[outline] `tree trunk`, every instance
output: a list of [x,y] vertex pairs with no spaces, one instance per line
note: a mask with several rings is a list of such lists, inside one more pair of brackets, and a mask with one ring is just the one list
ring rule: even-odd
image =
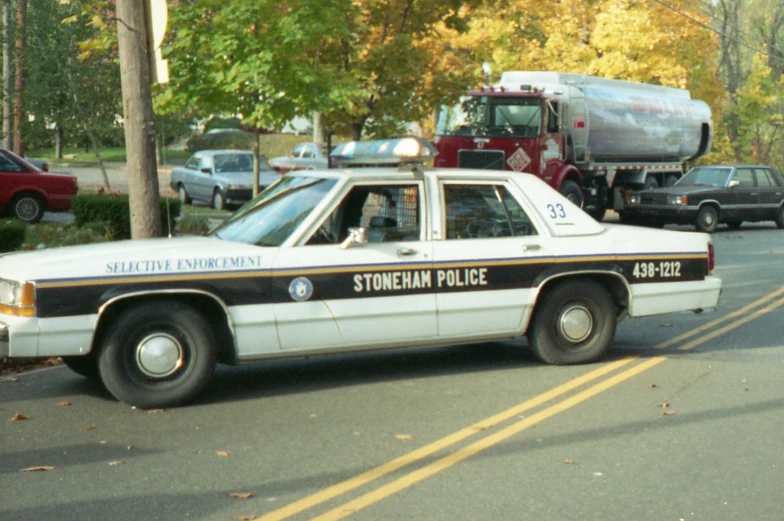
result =
[[313,130],[313,142],[319,144],[324,144],[326,141],[326,134],[324,126],[321,112],[314,112],[312,120]]
[[55,147],[55,151],[56,159],[62,160],[63,156],[63,148],[64,132],[61,125],[57,124],[56,129],[55,140],[56,138]]
[[7,2],[3,7],[3,25],[5,31],[3,41],[3,60],[2,64],[3,84],[3,127],[2,129],[5,148],[12,149],[14,141],[13,136],[13,125],[12,102],[13,88],[12,53],[10,44],[10,40],[12,32],[11,17],[11,7]]
[[21,128],[24,116],[23,98],[25,77],[22,59],[23,52],[25,45],[25,24],[26,0],[17,0],[17,9],[15,57],[16,66],[15,71],[13,130],[14,138],[13,149],[16,154],[20,156],[24,156],[24,142]]
[[128,186],[130,205],[132,239],[138,239],[161,236],[160,194],[155,157],[155,138],[150,81],[147,29],[145,10],[150,4],[136,0],[117,0],[116,4],[120,63],[126,145]]

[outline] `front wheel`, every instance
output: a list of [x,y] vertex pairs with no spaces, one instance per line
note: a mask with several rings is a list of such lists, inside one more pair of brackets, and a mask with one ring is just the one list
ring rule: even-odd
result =
[[528,333],[529,344],[536,356],[546,363],[556,365],[576,364],[593,362],[602,358],[608,351],[614,338],[616,323],[615,305],[608,291],[600,284],[591,280],[578,279],[564,281],[547,290],[536,305],[536,309]]
[[216,189],[213,194],[212,205],[215,210],[223,210],[226,208],[225,201],[223,194],[220,189]]
[[576,182],[567,180],[561,184],[560,191],[561,194],[578,207],[582,208],[583,204],[583,195],[582,191],[580,187]]
[[214,335],[205,317],[188,305],[174,300],[163,300],[156,302],[149,302],[130,308],[118,317],[108,333],[98,359],[98,369],[104,385],[118,400],[143,408],[158,408],[176,406],[192,400],[207,384],[214,370],[217,361]]
[[784,229],[784,206],[783,206],[778,209],[778,210],[775,222],[776,222],[776,226],[780,229]]
[[700,232],[711,233],[716,230],[718,223],[718,214],[716,209],[712,206],[703,206],[699,211],[697,216],[695,225]]
[[179,200],[183,205],[187,205],[192,203],[192,199],[187,192],[184,185],[180,183],[178,190],[178,196]]

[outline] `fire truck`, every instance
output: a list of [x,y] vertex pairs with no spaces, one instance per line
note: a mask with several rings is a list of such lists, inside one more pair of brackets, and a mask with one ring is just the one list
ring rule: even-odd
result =
[[595,218],[601,220],[608,209],[622,210],[625,197],[633,190],[671,185],[682,176],[685,162],[694,160],[709,152],[712,141],[712,124],[710,107],[702,101],[692,99],[687,90],[559,72],[514,71],[503,73],[498,84],[470,92],[455,105],[441,108],[434,143],[439,153],[434,166],[508,170],[537,175]]

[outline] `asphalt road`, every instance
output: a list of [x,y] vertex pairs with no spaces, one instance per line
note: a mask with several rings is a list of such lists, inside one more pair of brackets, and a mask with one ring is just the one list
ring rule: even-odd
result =
[[[136,410],[112,400],[101,387],[60,367],[37,370],[0,383],[0,520],[228,520],[235,519],[478,520],[527,519],[544,521],[635,520],[780,520],[784,471],[784,379],[784,328],[780,319],[784,298],[784,232],[768,224],[715,232],[718,274],[725,282],[719,308],[698,314],[682,313],[621,322],[611,358],[604,363],[573,367],[547,367],[533,360],[523,340],[474,346],[328,357],[221,368],[203,397],[190,407],[158,411]],[[38,466],[51,470],[20,472]],[[29,419],[11,422],[17,413]]]

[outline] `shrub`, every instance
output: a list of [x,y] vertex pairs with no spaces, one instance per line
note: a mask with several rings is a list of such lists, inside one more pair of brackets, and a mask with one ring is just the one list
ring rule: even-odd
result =
[[181,216],[178,221],[177,228],[180,234],[187,235],[202,235],[209,231],[210,227],[209,219],[205,216],[192,213]]
[[27,227],[24,222],[15,220],[8,220],[0,223],[0,252],[9,252],[19,249],[24,242]]
[[[128,195],[124,194],[89,194],[87,195],[78,195],[72,199],[72,207],[74,215],[74,221],[77,227],[82,227],[90,223],[103,223],[110,231],[109,235],[115,240],[131,239],[130,207]],[[178,199],[161,198],[160,203],[162,228],[165,235],[175,226],[175,219],[179,216],[181,205]]]
[[75,228],[68,231],[59,237],[56,244],[52,246],[67,246],[103,242],[107,242],[111,240],[111,236],[102,234],[90,226],[82,228]]

